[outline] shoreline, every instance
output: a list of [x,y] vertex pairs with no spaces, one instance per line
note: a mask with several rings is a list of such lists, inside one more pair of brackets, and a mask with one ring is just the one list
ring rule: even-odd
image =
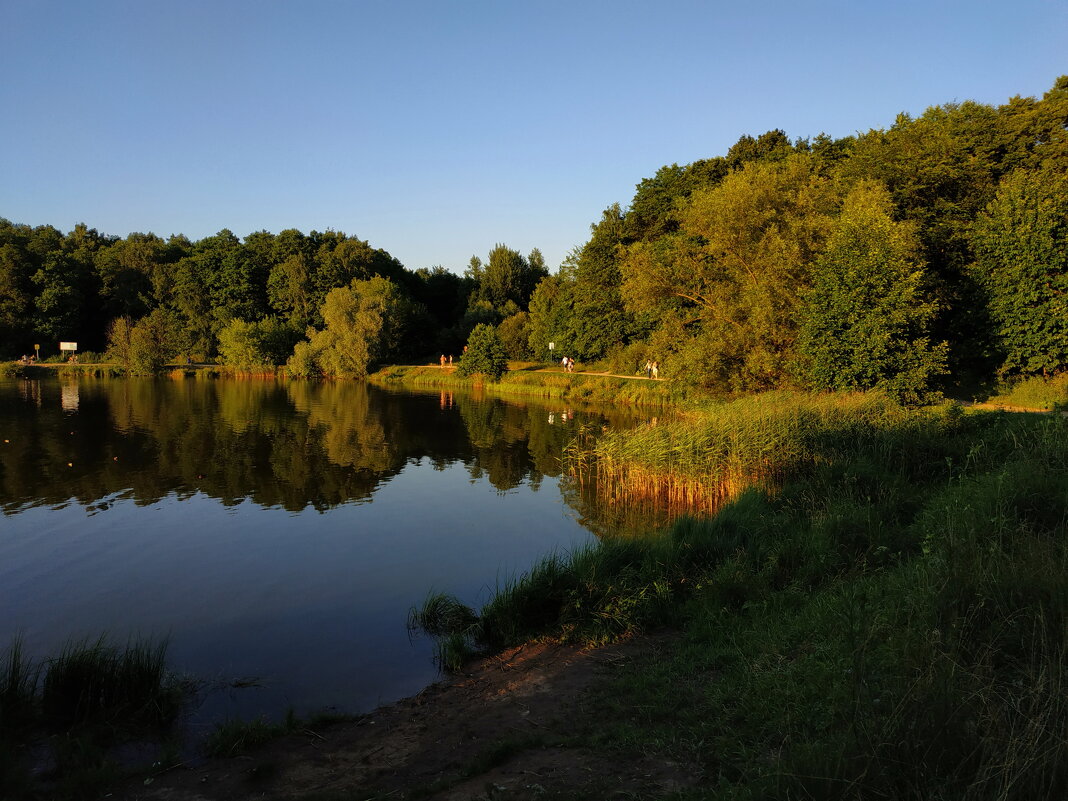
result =
[[195,765],[162,766],[146,780],[139,776],[114,789],[111,796],[119,801],[250,801],[262,798],[413,798],[462,801],[499,797],[533,799],[605,798],[623,790],[637,797],[655,797],[666,789],[693,787],[701,778],[694,770],[651,756],[636,758],[576,740],[576,731],[589,724],[587,701],[629,665],[654,658],[676,640],[677,634],[660,633],[594,649],[550,643],[529,643],[472,663],[464,671],[446,676],[418,693],[348,721],[301,729],[235,757],[207,759]]

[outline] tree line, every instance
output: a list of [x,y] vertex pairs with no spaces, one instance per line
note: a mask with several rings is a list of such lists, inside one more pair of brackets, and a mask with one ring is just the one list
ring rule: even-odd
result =
[[538,249],[525,256],[503,244],[492,248],[485,263],[475,257],[464,277],[440,267],[410,271],[386,251],[342,232],[258,231],[241,239],[228,230],[195,242],[178,234],[165,239],[153,234],[134,233],[125,238],[105,236],[81,223],[66,235],[51,225],[32,227],[0,219],[0,356],[13,357],[44,341],[53,352],[61,340],[77,341],[81,350],[103,351],[140,373],[183,355],[198,360],[216,358],[245,370],[285,364],[299,343],[298,362],[313,373],[341,376],[363,375],[368,364],[421,357],[434,352],[460,353],[470,331],[479,323],[499,324],[525,310],[534,287],[548,272]]
[[629,207],[611,206],[591,228],[591,238],[572,253],[558,274],[541,283],[531,299],[531,328],[539,347],[551,339],[584,360],[612,357],[625,369],[654,354],[670,376],[712,388],[747,391],[786,386],[838,389],[881,388],[912,399],[954,381],[984,381],[995,377],[1058,372],[1068,367],[1068,285],[1068,77],[1061,77],[1042,99],[1015,97],[998,107],[968,102],[933,107],[917,118],[900,114],[891,127],[837,139],[826,136],[791,141],[781,129],[742,138],[723,156],[664,168],[639,184]]
[[143,233],[111,239],[81,225],[66,235],[49,226],[31,228],[0,220],[0,341],[11,356],[30,339],[80,338],[136,363],[135,354],[164,358],[187,352],[248,368],[288,363],[295,375],[360,376],[373,364],[461,351],[472,331],[511,358],[546,358],[551,350],[632,373],[645,359],[657,359],[668,377],[715,390],[748,391],[787,386],[834,389],[883,388],[902,398],[919,399],[949,382],[1056,373],[1068,365],[1068,75],[1041,98],[1014,97],[998,107],[969,101],[932,107],[917,118],[901,113],[890,127],[838,139],[826,135],[792,140],[781,130],[740,138],[724,155],[664,168],[640,182],[628,206],[610,206],[552,276],[537,249],[527,256],[498,244],[484,262],[475,256],[462,277],[441,268],[408,270],[386,252],[341,232],[259,231],[240,240],[227,230],[198,242]]

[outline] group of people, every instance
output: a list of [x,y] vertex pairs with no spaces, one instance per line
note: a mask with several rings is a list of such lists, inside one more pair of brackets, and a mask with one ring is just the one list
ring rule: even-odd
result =
[[564,356],[561,360],[561,365],[565,372],[574,372],[575,361],[572,357]]
[[443,353],[440,357],[440,363],[441,369],[445,367],[447,362],[448,366],[453,366],[453,356],[450,354],[447,358]]
[[26,365],[34,363],[38,360],[36,355],[24,355],[20,358],[20,363]]
[[646,373],[646,377],[650,379],[659,379],[659,365],[657,361],[653,361],[647,360],[644,367]]

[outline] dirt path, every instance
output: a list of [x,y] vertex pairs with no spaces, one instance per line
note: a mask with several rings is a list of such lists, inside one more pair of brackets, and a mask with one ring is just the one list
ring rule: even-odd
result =
[[247,756],[210,761],[200,766],[170,770],[145,785],[139,781],[111,797],[128,801],[246,801],[253,799],[402,799],[412,797],[445,801],[504,798],[513,799],[640,797],[656,796],[694,784],[698,777],[676,764],[655,757],[611,754],[566,743],[584,712],[583,701],[590,689],[630,660],[654,656],[658,649],[670,647],[674,637],[662,635],[589,651],[566,646],[537,644],[521,647],[481,662],[469,673],[440,682],[417,695],[352,722],[285,737]]
[[[603,377],[610,377],[631,380],[656,381],[662,381],[665,379],[659,378],[654,378],[642,375],[633,375],[613,374],[608,372],[584,371],[579,371],[570,372],[570,375],[581,375]],[[529,372],[567,375],[567,372],[559,368],[543,368]]]

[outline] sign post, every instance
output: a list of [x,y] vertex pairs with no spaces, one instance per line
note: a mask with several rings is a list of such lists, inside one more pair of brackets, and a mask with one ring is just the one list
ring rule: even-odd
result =
[[35,353],[35,361],[39,362],[39,358],[40,344],[36,344],[34,345]]

